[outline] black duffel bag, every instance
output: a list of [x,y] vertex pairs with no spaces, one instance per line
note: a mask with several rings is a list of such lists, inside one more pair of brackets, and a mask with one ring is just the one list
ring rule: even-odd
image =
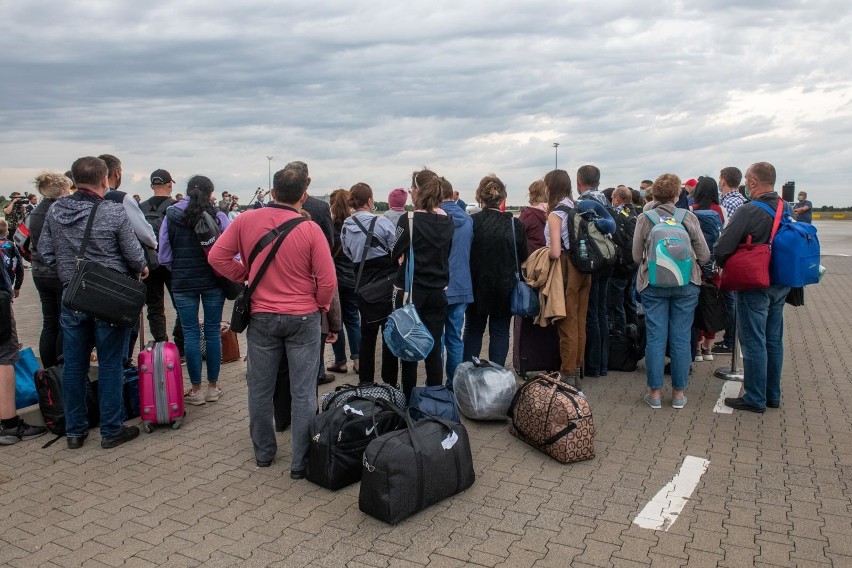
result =
[[370,442],[364,454],[362,477],[359,496],[359,507],[361,511],[387,523],[395,524],[422,510],[471,486],[475,480],[469,438],[464,425],[427,416],[415,423],[407,415],[405,429],[386,434]]
[[310,481],[328,489],[337,490],[360,480],[362,472],[362,459],[367,445],[379,436],[405,427],[405,414],[393,404],[381,398],[352,397],[342,406],[336,407],[315,416],[310,425],[311,444],[309,448],[306,478]]
[[636,339],[625,333],[611,332],[609,336],[609,344],[608,369],[615,371],[632,372],[636,370],[639,361],[642,357],[639,350]]

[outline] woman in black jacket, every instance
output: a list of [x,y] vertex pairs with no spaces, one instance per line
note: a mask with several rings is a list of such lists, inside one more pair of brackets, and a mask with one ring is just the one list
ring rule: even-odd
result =
[[43,368],[55,367],[62,352],[62,335],[60,324],[62,293],[63,288],[55,266],[49,267],[43,263],[38,245],[47,212],[51,205],[62,196],[70,194],[71,180],[62,173],[45,172],[35,178],[35,188],[45,197],[30,214],[29,219],[31,260],[33,280],[41,302],[43,318],[42,329],[39,342],[39,353]]
[[[449,256],[454,229],[454,222],[440,206],[443,187],[449,182],[433,175],[427,177],[422,185],[414,175],[413,201],[416,209],[411,220],[404,214],[397,223],[397,232],[400,236],[396,241],[392,255],[400,264],[395,284],[396,292],[396,307],[402,307],[405,287],[405,276],[410,242],[413,249],[414,262],[411,299],[419,316],[432,336],[434,341],[432,349],[425,359],[426,386],[440,386],[443,381],[442,358],[442,335],[447,312],[447,300],[445,291],[449,282]],[[417,362],[402,361],[402,385],[404,395],[408,400],[416,384]]]
[[[480,181],[475,197],[482,208],[481,212],[472,215],[473,225],[473,238],[471,250],[471,273],[473,285],[474,301],[466,310],[464,337],[464,361],[480,354],[485,329],[488,324],[490,338],[488,360],[504,366],[509,349],[510,307],[510,295],[515,283],[515,274],[520,272],[520,264],[528,258],[528,248],[524,225],[510,213],[499,210],[507,195],[505,185],[495,174],[489,174]],[[514,251],[512,232],[514,230]]]

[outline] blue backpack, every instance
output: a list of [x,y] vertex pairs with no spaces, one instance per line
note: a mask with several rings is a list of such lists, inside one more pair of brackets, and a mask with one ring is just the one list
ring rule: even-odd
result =
[[[786,207],[771,245],[770,276],[770,284],[794,287],[800,287],[819,282],[820,247],[817,235],[817,229],[812,224],[794,221]],[[758,201],[752,201],[763,209],[774,218],[775,213],[770,206]]]
[[649,285],[657,287],[677,287],[689,285],[694,257],[690,236],[683,224],[687,211],[677,208],[672,216],[667,214],[662,216],[655,210],[643,212],[654,224],[650,231],[647,254]]

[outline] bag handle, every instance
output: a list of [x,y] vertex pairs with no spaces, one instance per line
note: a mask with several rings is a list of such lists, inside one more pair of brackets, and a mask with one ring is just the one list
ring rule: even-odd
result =
[[265,258],[264,261],[255,277],[249,286],[246,294],[250,297],[258,285],[265,272],[271,263],[283,242],[291,231],[299,224],[307,219],[300,216],[288,221],[285,226],[279,234],[272,248]]
[[513,215],[510,219],[510,225],[512,237],[513,247],[513,251],[515,263],[513,267],[513,271],[516,279],[516,281],[520,282],[520,277],[518,265],[519,265],[519,261],[517,253],[516,236],[515,234],[514,219]]
[[371,242],[374,235],[373,231],[378,218],[377,216],[373,216],[369,228],[365,228],[361,222],[353,214],[352,218],[365,236],[365,242],[362,254],[362,258],[359,264],[358,272],[355,283],[355,293],[357,294],[360,288],[360,283],[366,259],[367,254],[370,248]]
[[413,216],[408,217],[409,233],[409,254],[407,260],[405,275],[405,288],[406,296],[404,304],[408,304],[413,302],[413,286],[414,264],[413,241]]
[[77,262],[84,260],[85,256],[85,252],[87,248],[91,233],[95,215],[95,213],[100,203],[101,199],[95,199],[92,209],[88,217],[79,253],[78,252]]

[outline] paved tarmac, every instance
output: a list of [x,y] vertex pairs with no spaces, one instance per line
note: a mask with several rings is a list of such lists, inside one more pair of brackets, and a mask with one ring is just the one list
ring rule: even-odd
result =
[[[808,288],[805,308],[787,307],[783,407],[762,414],[713,412],[724,383],[712,375],[724,361],[698,363],[690,383],[686,408],[653,411],[641,401],[645,368],[585,382],[594,413],[597,457],[591,461],[563,466],[511,436],[506,423],[465,423],[471,436],[477,480],[470,489],[392,527],[358,511],[358,483],[335,493],[288,477],[290,434],[280,435],[279,457],[270,469],[256,468],[248,434],[244,362],[224,365],[220,384],[226,393],[219,402],[188,408],[189,417],[179,431],[158,430],[113,450],[101,450],[97,431],[78,452],[67,450],[63,441],[42,450],[43,438],[0,449],[0,566],[25,567],[269,566],[430,567],[480,566],[599,567],[805,567],[852,567],[852,381],[852,336],[847,313],[852,290],[852,258],[825,257],[828,272],[821,284]],[[15,308],[24,345],[35,345],[41,321],[37,301],[29,276]],[[673,510],[659,531],[633,523],[650,502],[663,499]],[[689,463],[706,463],[706,470],[673,479],[689,456]],[[837,250],[851,239],[840,235]],[[334,384],[356,380],[351,373]]]

